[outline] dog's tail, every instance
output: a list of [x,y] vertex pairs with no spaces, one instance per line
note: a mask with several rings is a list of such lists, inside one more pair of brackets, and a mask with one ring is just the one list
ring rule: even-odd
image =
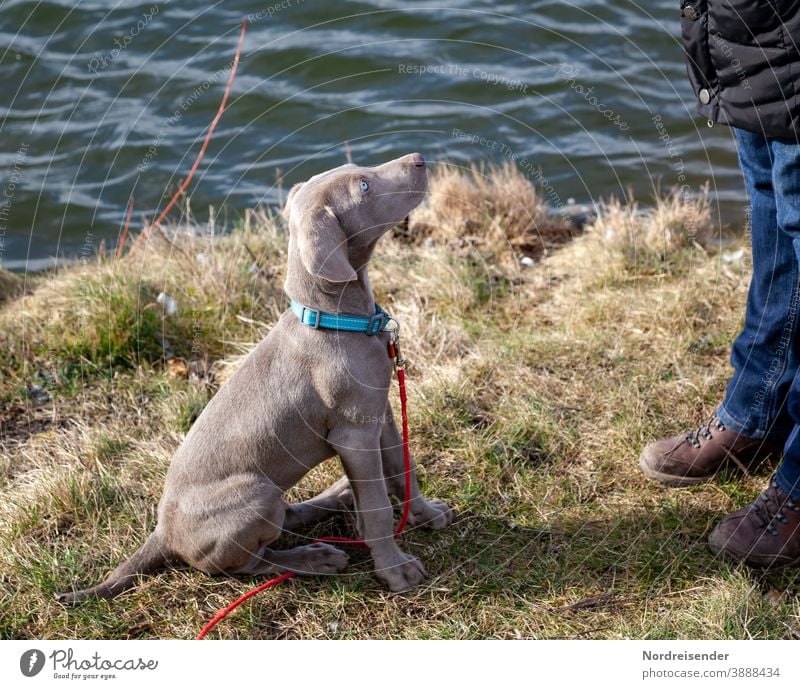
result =
[[151,572],[162,567],[171,559],[156,533],[152,533],[141,547],[129,558],[122,563],[100,584],[94,587],[83,590],[56,594],[56,600],[66,604],[76,604],[91,598],[113,598],[130,587],[135,583],[137,575]]

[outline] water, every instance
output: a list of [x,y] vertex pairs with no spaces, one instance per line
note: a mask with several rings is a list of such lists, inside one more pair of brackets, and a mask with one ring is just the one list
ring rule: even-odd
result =
[[189,168],[221,98],[243,15],[262,13],[251,22],[231,101],[191,189],[191,207],[201,222],[211,204],[230,226],[246,207],[280,202],[282,188],[344,161],[348,151],[357,163],[372,164],[417,149],[433,163],[512,159],[543,185],[552,204],[632,193],[646,202],[659,189],[683,185],[692,194],[708,179],[723,220],[739,221],[744,193],[730,130],[696,118],[680,49],[677,0],[587,0],[523,2],[466,1],[405,3],[307,0],[195,3],[84,0],[80,2],[8,0],[0,3],[0,65],[7,91],[0,114],[0,196],[0,266],[18,271],[50,264],[51,257],[90,258],[104,240],[113,247],[131,193],[135,198],[134,228],[165,205],[165,189],[174,190]]

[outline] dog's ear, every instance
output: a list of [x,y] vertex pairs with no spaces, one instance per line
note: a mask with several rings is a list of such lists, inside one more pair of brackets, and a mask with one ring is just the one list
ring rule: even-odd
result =
[[291,209],[292,202],[297,192],[303,187],[304,183],[302,182],[296,184],[292,186],[287,196],[286,201],[282,209],[281,208],[281,213],[287,222],[290,221]]
[[302,226],[297,233],[297,245],[302,263],[309,273],[330,282],[339,283],[349,282],[357,279],[357,274],[349,261],[347,247],[347,238],[333,210],[327,205],[302,220]]

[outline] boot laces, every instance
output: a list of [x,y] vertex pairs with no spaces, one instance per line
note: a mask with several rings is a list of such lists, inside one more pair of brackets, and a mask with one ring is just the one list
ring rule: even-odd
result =
[[716,416],[712,416],[705,422],[699,425],[698,428],[688,432],[685,437],[687,441],[695,448],[701,448],[701,438],[705,439],[709,439],[713,437],[712,427],[716,430],[721,432],[725,430],[723,422]]
[[776,536],[778,532],[773,522],[787,523],[788,519],[782,511],[787,508],[800,513],[800,507],[788,494],[785,500],[781,499],[778,484],[773,480],[769,489],[761,493],[759,497],[750,506],[750,512],[758,524],[772,536]]

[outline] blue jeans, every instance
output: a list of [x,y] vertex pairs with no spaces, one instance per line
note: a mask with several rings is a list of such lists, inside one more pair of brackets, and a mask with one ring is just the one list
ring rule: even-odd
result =
[[735,373],[728,383],[725,398],[716,413],[729,428],[746,436],[784,443],[784,455],[776,475],[777,483],[795,498],[800,499],[800,345],[797,338],[800,315],[800,145],[734,128],[741,167],[744,173],[750,205],[753,272],[749,289],[743,330],[732,345],[731,360]]

